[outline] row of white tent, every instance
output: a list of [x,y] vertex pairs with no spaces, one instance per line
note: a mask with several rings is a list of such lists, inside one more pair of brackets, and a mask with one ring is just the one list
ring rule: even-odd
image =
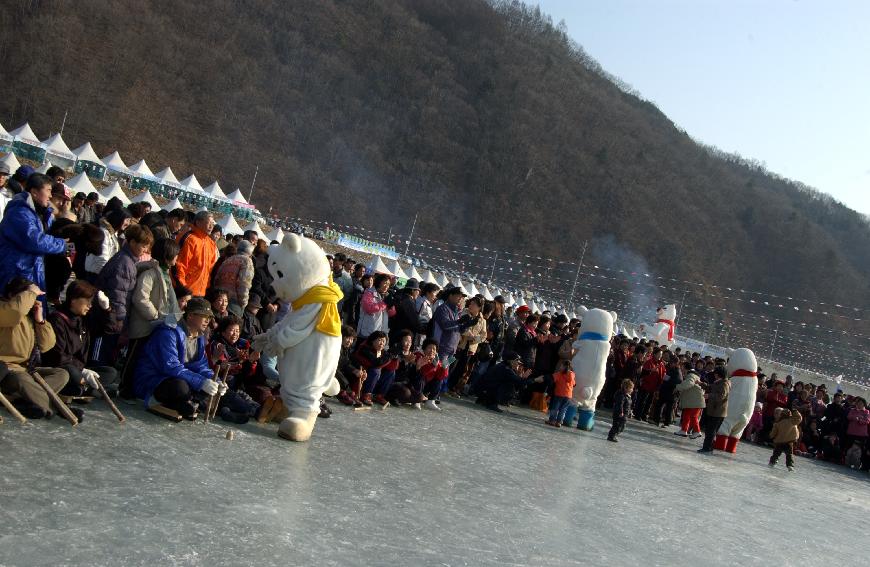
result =
[[[101,158],[99,158],[89,141],[72,151],[58,132],[41,142],[27,122],[20,127],[8,132],[0,125],[0,141],[14,142],[18,141],[29,145],[43,148],[46,153],[46,163],[50,162],[52,155],[74,162],[88,162],[125,175],[153,180],[165,185],[222,201],[247,205],[247,201],[238,188],[227,195],[216,180],[204,188],[193,174],[179,181],[170,167],[165,168],[155,175],[144,160],[140,160],[131,166],[127,166],[117,150]],[[13,160],[18,163],[14,155],[10,152]],[[18,166],[10,168],[13,172]]]
[[482,284],[478,287],[473,281],[464,281],[458,277],[448,278],[445,274],[427,269],[420,271],[413,265],[403,267],[398,260],[394,259],[386,263],[378,256],[374,256],[367,267],[369,273],[381,273],[394,276],[399,279],[415,279],[419,282],[429,282],[437,284],[442,288],[453,286],[460,288],[466,295],[471,296],[481,295],[488,301],[494,300],[495,296],[501,295],[505,299],[506,305],[515,307],[528,306],[533,312],[542,313],[546,311],[564,314],[569,318],[579,318],[576,313],[567,311],[561,306],[531,300],[527,303],[523,295]]

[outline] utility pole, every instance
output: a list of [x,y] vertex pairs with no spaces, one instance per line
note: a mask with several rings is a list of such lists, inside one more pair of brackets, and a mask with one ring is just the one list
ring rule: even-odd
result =
[[410,245],[412,240],[415,227],[418,216],[418,212],[415,212],[415,216],[408,239],[406,242],[406,247],[404,255],[407,257],[408,255]]
[[68,110],[65,110],[64,116],[62,122],[62,123],[59,134],[60,133],[62,135],[67,117],[68,113]]
[[572,287],[570,297],[570,301],[573,305],[574,299],[574,295],[578,281],[581,268],[582,268],[588,243],[588,240],[584,240],[583,250],[582,251],[580,260],[575,274],[575,278]]
[[490,280],[490,284],[493,280],[494,276],[494,272],[495,270],[498,257],[498,251],[496,251],[495,254],[493,264],[491,271]]
[[387,246],[390,246],[392,239],[392,228],[390,225],[388,233]]
[[774,349],[778,335],[779,323],[777,320],[777,324],[775,329],[773,338],[770,350],[769,360],[773,361],[773,355]]
[[258,174],[259,164],[257,164],[254,175],[252,181],[251,187],[249,193],[248,201],[250,204],[252,197],[252,195],[256,179]]
[[686,296],[688,292],[688,289],[685,289],[681,299],[680,304],[678,315],[678,316],[682,314],[683,310],[684,302]]

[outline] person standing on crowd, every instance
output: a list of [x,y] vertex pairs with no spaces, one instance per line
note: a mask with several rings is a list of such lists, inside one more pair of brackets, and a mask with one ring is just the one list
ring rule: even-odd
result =
[[706,402],[704,430],[704,439],[702,447],[698,452],[703,453],[712,453],[714,440],[719,428],[727,415],[728,400],[730,391],[730,378],[729,380],[725,366],[718,366],[714,368],[715,381],[708,386],[708,396]]
[[254,276],[254,265],[251,257],[253,250],[253,246],[248,240],[241,240],[238,245],[236,254],[226,259],[217,270],[211,288],[226,291],[229,303],[243,309],[247,306]]
[[200,211],[195,215],[193,229],[179,238],[180,251],[176,263],[176,278],[179,283],[190,289],[194,296],[203,297],[208,287],[210,272],[217,259],[217,249],[211,234],[215,224],[212,214],[206,211]]
[[108,261],[121,250],[120,236],[131,223],[131,217],[125,209],[115,209],[105,214],[99,221],[99,225],[104,235],[103,246],[100,254],[87,254],[84,265],[86,279],[91,283],[95,283],[99,274]]
[[343,298],[337,303],[337,308],[340,314],[343,309],[344,301],[349,298],[354,288],[354,284],[350,274],[343,268],[347,259],[345,254],[339,252],[334,256],[332,264],[333,272],[333,280],[342,292]]
[[613,405],[612,426],[608,434],[608,440],[614,442],[618,442],[618,436],[624,429],[627,420],[631,412],[632,404],[632,394],[634,387],[634,382],[630,379],[623,379],[620,390],[615,396]]
[[703,391],[700,384],[700,377],[695,370],[690,370],[685,378],[675,389],[680,392],[681,423],[680,430],[673,434],[694,439],[701,437],[699,418],[702,411],[706,406]]
[[786,466],[789,471],[794,471],[794,444],[800,437],[800,431],[799,426],[802,421],[802,417],[800,413],[796,411],[793,412],[784,408],[778,408],[779,413],[778,417],[775,417],[775,422],[770,433],[770,437],[773,442],[774,448],[769,461],[769,466],[774,468],[780,455],[784,452],[786,456]]
[[385,274],[377,274],[374,278],[372,287],[365,290],[360,303],[359,321],[357,331],[360,342],[364,341],[367,337],[378,330],[386,334],[389,330],[388,318],[395,313],[395,308],[387,305],[385,298],[390,286],[390,276]]

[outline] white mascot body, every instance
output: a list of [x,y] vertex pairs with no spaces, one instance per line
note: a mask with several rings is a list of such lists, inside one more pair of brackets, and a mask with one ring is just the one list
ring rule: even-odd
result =
[[755,355],[751,350],[744,348],[729,351],[729,357],[726,366],[727,374],[730,378],[730,390],[728,398],[727,415],[717,433],[714,443],[714,449],[735,453],[740,438],[752,415],[755,405],[758,382],[757,375],[758,366]]
[[656,341],[660,345],[665,345],[672,346],[674,342],[675,322],[677,313],[675,305],[671,304],[658,308],[656,312],[657,319],[654,325],[648,329],[648,339]]
[[264,334],[254,337],[253,348],[278,358],[277,368],[280,378],[282,399],[289,415],[280,423],[278,435],[293,441],[306,441],[310,438],[319,410],[320,399],[323,394],[333,395],[339,392],[335,376],[341,345],[340,324],[336,304],[342,297],[340,290],[331,280],[331,268],[323,250],[313,241],[295,234],[287,234],[281,243],[269,247],[268,268],[274,279],[272,285],[278,298],[291,304],[292,310]]
[[580,334],[572,346],[576,349],[572,362],[576,383],[573,393],[573,398],[577,403],[578,429],[591,431],[593,427],[596,402],[606,380],[606,365],[610,350],[610,343],[616,319],[616,313],[592,308],[583,313]]

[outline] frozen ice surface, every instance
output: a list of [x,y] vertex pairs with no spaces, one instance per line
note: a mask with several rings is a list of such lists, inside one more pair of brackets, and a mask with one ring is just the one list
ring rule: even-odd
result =
[[866,475],[798,458],[796,472],[767,468],[768,450],[742,444],[737,455],[698,456],[698,443],[631,422],[617,445],[606,441],[607,424],[599,420],[593,433],[545,427],[541,415],[522,409],[499,415],[466,404],[444,401],[442,413],[396,408],[355,413],[338,406],[330,419],[319,421],[311,443],[295,444],[276,438],[276,425],[238,427],[233,441],[225,440],[226,424],[171,423],[122,403],[129,421],[121,427],[98,400],[87,409],[85,422],[74,430],[59,419],[22,426],[7,418],[0,431],[0,565],[204,565],[547,565],[635,566],[640,565],[863,565],[870,552],[866,523],[870,509],[870,488]]

